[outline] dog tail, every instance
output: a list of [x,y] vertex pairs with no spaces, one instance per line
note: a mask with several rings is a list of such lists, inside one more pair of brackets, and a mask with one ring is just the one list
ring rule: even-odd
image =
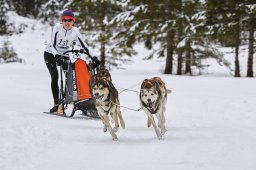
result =
[[118,114],[119,120],[122,128],[124,129],[125,127],[125,123],[122,116],[121,111],[119,111]]
[[168,94],[172,93],[172,90],[168,89],[166,89],[167,93]]

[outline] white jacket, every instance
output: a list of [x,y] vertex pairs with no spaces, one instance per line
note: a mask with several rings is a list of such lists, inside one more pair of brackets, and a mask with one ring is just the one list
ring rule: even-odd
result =
[[80,43],[81,47],[85,49],[87,48],[88,49],[84,42],[82,41],[82,37],[80,33],[78,28],[73,26],[70,30],[65,30],[62,24],[56,24],[53,29],[52,31],[50,40],[47,43],[45,50],[46,52],[51,53],[55,56],[57,54],[62,55],[63,53],[71,48],[71,46],[74,46],[74,44]]

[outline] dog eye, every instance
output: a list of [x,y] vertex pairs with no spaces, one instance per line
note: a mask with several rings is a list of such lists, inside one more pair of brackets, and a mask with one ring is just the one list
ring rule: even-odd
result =
[[152,96],[155,94],[151,93],[151,97]]
[[146,93],[144,96],[147,97]]

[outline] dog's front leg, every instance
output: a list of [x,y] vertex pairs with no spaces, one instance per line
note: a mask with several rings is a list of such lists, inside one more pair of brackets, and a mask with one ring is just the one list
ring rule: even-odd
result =
[[156,113],[156,116],[158,120],[158,125],[161,129],[161,134],[164,135],[167,130],[165,127],[163,117],[162,118],[163,114],[162,116],[163,113],[158,114],[160,113]]
[[157,136],[160,141],[162,139],[162,135],[161,135],[159,130],[156,124],[153,116],[150,112],[146,111],[146,113],[153,126]]
[[114,132],[117,132],[119,128],[119,124],[118,119],[117,110],[115,106],[113,110],[110,111],[112,112],[115,125],[115,127],[113,129]]
[[163,111],[161,115],[162,119],[164,125],[166,121],[165,118],[164,113]]
[[103,116],[104,123],[106,126],[111,135],[113,140],[115,141],[118,140],[117,136],[113,130],[111,126],[109,121],[110,121],[108,116],[105,112],[102,116]]
[[117,115],[118,117],[122,128],[125,128],[125,122],[124,121],[121,113],[120,106],[117,106]]
[[101,119],[103,124],[103,132],[106,132],[107,131],[107,127],[104,120],[103,116],[100,116]]
[[151,125],[151,122],[148,116],[147,123],[147,124],[148,129]]

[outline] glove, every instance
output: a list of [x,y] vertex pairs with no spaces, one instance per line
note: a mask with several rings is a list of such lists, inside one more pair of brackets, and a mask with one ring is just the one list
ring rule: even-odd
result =
[[58,54],[56,54],[55,57],[58,67],[59,66],[63,65],[62,64],[62,56]]
[[68,60],[64,59],[63,59],[61,64],[63,69],[63,70],[67,70],[68,68]]
[[92,59],[92,64],[93,68],[95,68],[99,66],[100,64],[100,62],[97,57],[94,56]]

